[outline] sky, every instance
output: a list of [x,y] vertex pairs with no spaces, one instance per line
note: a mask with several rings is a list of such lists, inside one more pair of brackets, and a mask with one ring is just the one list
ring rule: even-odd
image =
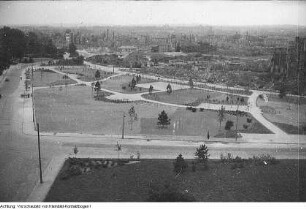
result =
[[306,25],[306,2],[298,1],[213,1],[114,1],[23,1],[10,1],[8,2],[0,2],[0,25],[75,25],[79,26],[98,25],[217,25],[232,26],[255,25]]

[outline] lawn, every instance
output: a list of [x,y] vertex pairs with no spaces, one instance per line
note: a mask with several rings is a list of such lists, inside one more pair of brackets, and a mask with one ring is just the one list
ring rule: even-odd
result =
[[[90,81],[96,81],[95,74],[97,70],[95,69],[84,66],[72,66],[66,67],[66,66],[60,71],[71,74],[77,74],[78,76],[77,78],[83,81],[89,82]],[[115,75],[111,72],[107,72],[99,69],[98,71],[100,72],[100,78],[98,79],[103,79],[108,77],[112,75]],[[61,69],[57,69],[59,70]]]
[[[237,102],[237,98],[241,99],[242,98],[243,98],[243,102],[238,104],[242,104],[246,105],[247,103],[248,98],[239,96],[229,95],[222,93],[210,91],[199,89],[184,89],[180,90],[176,90],[169,94],[166,92],[160,92],[152,94],[151,95],[147,94],[146,94],[142,96],[148,99],[155,100],[168,103],[184,105],[197,106],[202,103],[207,102],[205,103],[224,104],[236,104]],[[227,100],[227,95],[228,97],[228,103]]]
[[63,75],[56,73],[53,71],[46,69],[38,69],[33,72],[33,86],[36,87],[60,85],[71,84],[77,83],[73,80],[68,78],[69,79],[65,79],[64,80]]
[[[193,112],[184,108],[180,108],[152,103],[144,102],[120,103],[115,103],[103,101],[97,101],[93,99],[93,94],[91,88],[86,86],[71,86],[63,89],[57,88],[38,89],[34,91],[35,99],[35,108],[36,118],[40,125],[41,131],[48,132],[64,132],[81,133],[104,134],[120,134],[122,129],[122,121],[123,113],[126,113],[126,134],[178,135],[195,136],[206,136],[208,130],[211,136],[215,136],[219,131],[219,123],[217,120],[217,111],[207,111],[209,110]],[[164,109],[172,121],[168,128],[157,128],[158,114]],[[247,123],[247,116],[240,116],[238,122],[238,130],[244,131],[243,125],[248,124],[247,132],[254,133],[254,128],[258,122],[253,119],[251,123]],[[128,114],[129,109],[134,106],[138,119],[132,123]],[[224,130],[226,120],[233,120],[235,128],[236,117],[233,115],[225,114],[226,119],[223,121],[221,129]],[[262,128],[257,132],[265,134],[265,128],[259,124]]]
[[[114,91],[127,94],[132,94],[137,93],[148,92],[148,90],[147,88],[137,87],[136,85],[135,89],[131,90],[130,86],[129,88],[129,82],[130,84],[134,76],[128,75],[121,75],[123,76],[118,76],[105,81],[102,83],[101,88],[103,88]],[[149,79],[145,78],[141,78],[140,82],[138,83],[144,83],[153,82],[154,80]]]
[[306,104],[302,104],[298,105],[295,103],[289,102],[285,99],[281,99],[276,97],[270,98],[269,96],[269,101],[265,102],[264,100],[259,98],[257,101],[257,105],[261,108],[263,112],[263,116],[268,120],[276,125],[283,130],[289,134],[306,134]]
[[[171,124],[166,128],[158,128],[156,124],[158,122],[157,118],[145,118],[141,119],[141,134],[164,135],[169,135],[192,136],[207,136],[207,132],[209,131],[211,137],[218,135],[225,132],[225,123],[229,120],[233,121],[234,127],[233,125],[232,130],[235,130],[236,124],[236,116],[226,113],[224,121],[221,124],[221,130],[218,119],[218,115],[217,111],[208,110],[193,112],[184,108],[179,108],[173,113],[168,113],[168,115],[171,120]],[[239,132],[250,133],[258,133],[262,134],[271,132],[254,119],[251,115],[248,114],[244,116],[238,116],[238,126],[237,128]],[[251,122],[247,123],[247,118],[251,118]],[[249,126],[246,128],[242,127],[245,125]]]
[[[243,168],[232,169],[233,163],[223,163],[219,160],[208,160],[209,169],[205,171],[201,165],[197,165],[197,169],[194,173],[191,168],[191,160],[187,161],[189,165],[186,171],[175,178],[176,174],[173,171],[173,160],[141,160],[138,163],[107,168],[97,166],[85,174],[71,177],[65,180],[60,178],[61,174],[68,168],[69,163],[66,161],[59,175],[52,186],[44,202],[144,202],[149,199],[149,188],[157,188],[169,185],[181,193],[187,193],[192,196],[199,202],[291,202],[306,201],[306,160],[279,160],[277,164],[257,165],[252,161],[244,161]],[[106,160],[99,158],[100,162]]]
[[[126,134],[135,134],[140,133],[140,122],[142,118],[155,118],[163,109],[171,115],[177,108],[143,102],[123,103],[116,103],[97,101],[93,99],[91,88],[86,86],[72,86],[64,89],[55,88],[39,89],[34,91],[35,99],[35,110],[37,120],[40,124],[41,131],[50,132],[72,132],[81,133],[104,134],[121,134],[123,113],[127,114],[126,121]],[[129,110],[133,105],[138,116],[138,120],[133,123],[132,130],[130,128],[128,113]]]

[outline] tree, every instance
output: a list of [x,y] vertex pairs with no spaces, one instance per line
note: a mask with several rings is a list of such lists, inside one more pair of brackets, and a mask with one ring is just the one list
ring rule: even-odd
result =
[[167,114],[164,110],[159,114],[158,119],[157,125],[161,126],[163,128],[168,125],[170,124],[170,119],[169,119]]
[[192,78],[190,76],[189,83],[190,88],[193,88],[194,86],[194,84]]
[[97,81],[95,85],[95,90],[97,93],[97,97],[99,94],[99,92],[101,88],[101,85],[99,81]]
[[95,73],[95,77],[97,81],[101,76],[100,71],[98,69]]
[[218,112],[218,120],[220,124],[219,128],[221,131],[221,124],[222,122],[225,118],[225,109],[222,105],[220,109]]
[[131,125],[130,129],[132,130],[133,122],[138,120],[138,117],[136,112],[134,106],[132,106],[129,111],[128,114],[129,112],[130,121],[129,121]]
[[68,52],[69,52],[71,56],[73,56],[77,54],[76,51],[76,46],[72,43],[70,43],[68,47]]
[[118,143],[118,140],[117,143],[115,146],[115,150],[117,151],[118,155],[118,159],[119,161],[120,154],[120,150],[121,152],[122,148],[121,144]]
[[78,150],[77,146],[75,145],[74,149],[73,150],[73,151],[75,155],[76,156],[79,151]]
[[210,155],[208,154],[208,150],[209,151],[207,146],[204,144],[202,145],[200,145],[200,147],[196,149],[196,151],[195,155],[198,161],[198,162],[203,163],[204,166],[207,167],[208,159]]
[[207,135],[207,139],[209,140],[210,139],[210,135],[208,130]]
[[188,166],[188,165],[185,161],[182,155],[183,154],[179,154],[177,158],[176,159],[173,164],[174,166],[174,172],[177,174],[179,174],[183,172]]
[[172,88],[170,84],[171,83],[168,84],[166,90],[167,88],[167,92],[168,94],[172,93]]
[[135,79],[134,76],[131,82],[131,90],[132,90],[136,87],[136,83],[137,84]]
[[229,131],[234,125],[233,121],[229,120],[227,122],[226,121],[225,130]]
[[153,91],[153,87],[154,86],[150,85],[149,90],[149,94],[151,95]]

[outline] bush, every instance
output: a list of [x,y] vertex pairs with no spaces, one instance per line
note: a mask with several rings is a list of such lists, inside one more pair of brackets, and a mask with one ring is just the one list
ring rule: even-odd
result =
[[257,156],[253,156],[253,158],[248,159],[253,162],[256,165],[273,165],[278,163],[278,160],[275,160],[277,159],[273,157],[268,154],[262,154],[264,155]]
[[187,192],[180,192],[175,186],[167,184],[165,184],[165,185],[161,187],[159,186],[150,186],[149,193],[149,197],[147,200],[147,201],[152,202],[192,202],[196,201],[194,197],[190,194]]
[[244,168],[244,164],[242,163],[234,163],[231,165],[231,169],[233,169],[233,170],[237,168]]
[[252,122],[252,118],[247,118],[247,123],[251,123]]
[[193,111],[191,112],[196,112],[198,110],[195,108],[190,109]]
[[234,125],[233,121],[229,120],[226,122],[225,129],[226,130],[230,130],[233,126]]
[[196,170],[196,162],[193,161],[192,164],[192,171],[195,172]]
[[185,161],[182,155],[183,154],[179,154],[174,163],[173,162],[174,167],[174,171],[176,174],[184,172],[184,171],[188,166],[188,165]]
[[243,127],[245,129],[249,128],[248,127],[248,125],[244,124]]

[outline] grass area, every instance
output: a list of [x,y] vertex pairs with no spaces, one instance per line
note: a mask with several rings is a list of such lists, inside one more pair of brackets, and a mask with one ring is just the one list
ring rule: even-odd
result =
[[269,101],[274,102],[280,102],[291,103],[292,105],[295,104],[306,104],[306,99],[305,97],[289,96],[289,95],[282,98],[279,97],[279,95],[271,94],[267,94],[268,98]]
[[[127,114],[126,121],[126,134],[135,134],[140,133],[140,122],[142,118],[157,118],[158,113],[164,110],[171,114],[177,109],[175,107],[171,107],[143,102],[121,103],[115,103],[100,101],[96,101],[93,96],[91,88],[86,86],[71,86],[61,90],[57,88],[39,89],[34,91],[35,97],[35,110],[37,120],[40,124],[41,131],[50,132],[72,132],[81,133],[104,134],[121,134],[123,113]],[[133,123],[132,130],[130,128],[128,113],[129,109],[134,106],[139,119]]]
[[53,71],[46,69],[42,68],[38,70],[35,70],[33,73],[33,78],[34,78],[33,82],[33,86],[35,87],[52,86],[59,85],[72,84],[77,83],[73,80],[68,78],[69,79],[65,79],[64,80],[63,75],[56,73]]
[[[283,130],[289,134],[302,134],[306,133],[303,131],[305,126],[306,128],[306,104],[299,104],[301,105],[294,104],[290,102],[287,102],[283,99],[282,99],[275,97],[275,98],[270,100],[270,97],[268,102],[266,102],[262,99],[259,98],[257,101],[257,105],[261,108],[263,112],[263,116],[268,120],[276,125]],[[300,129],[300,132],[297,130]]]
[[[189,165],[186,171],[177,177],[173,171],[173,160],[141,160],[139,163],[107,168],[99,167],[85,174],[72,177],[63,181],[59,175],[52,186],[45,200],[47,202],[143,202],[148,200],[150,188],[167,185],[171,185],[177,188],[179,192],[183,193],[187,192],[194,197],[196,201],[207,202],[281,202],[306,201],[306,164],[305,160],[279,160],[278,164],[257,165],[252,161],[245,161],[242,168],[233,169],[233,163],[223,163],[219,160],[208,160],[209,170],[204,170],[202,166],[198,165],[194,173],[191,168],[191,162],[187,161]],[[60,173],[65,172],[70,165],[66,161]]]
[[[70,67],[63,67],[65,68],[60,71],[71,74],[77,74],[78,76],[77,78],[83,81],[89,82],[90,81],[96,81],[95,74],[97,70],[92,68],[89,68],[85,66],[72,66]],[[100,78],[98,79],[103,79],[108,77],[112,75],[115,75],[111,72],[107,72],[99,69],[98,71],[100,72]]]
[[[132,94],[137,93],[148,92],[148,89],[139,87],[136,86],[132,91],[128,84],[132,82],[133,76],[129,75],[121,75],[123,76],[118,76],[103,82],[101,86],[101,88],[105,88],[106,89],[111,90],[122,93],[129,94],[129,93]],[[141,78],[141,81],[138,83],[146,83],[154,81],[154,80],[149,79],[145,78]]]
[[[188,110],[188,111],[184,108],[179,108],[173,113],[168,115],[171,120],[171,124],[166,128],[158,128],[156,124],[158,122],[157,118],[147,118],[141,119],[141,134],[164,135],[170,135],[193,136],[206,136],[209,130],[210,136],[214,136],[219,135],[225,131],[224,127],[227,120],[232,120],[234,125],[231,130],[234,130],[236,126],[236,116],[229,114],[225,113],[225,120],[221,124],[221,130],[220,128],[218,119],[217,115],[218,115],[217,111],[208,110],[193,112]],[[238,116],[238,124],[237,128],[239,132],[250,133],[258,133],[262,134],[271,132],[254,119],[251,115],[248,114],[244,116]],[[247,122],[247,118],[251,119],[250,123]],[[248,127],[246,130],[243,126],[248,125]]]
[[[239,104],[243,104],[246,105],[247,103],[248,98],[246,97],[237,96],[233,95],[229,95],[222,93],[209,91],[198,89],[184,89],[180,90],[176,90],[169,94],[166,92],[161,92],[150,94],[152,95],[146,94],[142,96],[148,99],[169,103],[192,106],[197,106],[202,103],[227,104],[236,104],[238,100],[237,99],[241,100],[241,98],[243,98],[243,102],[239,102]],[[227,99],[227,95],[228,97],[228,102]]]
[[[120,103],[115,103],[104,101],[96,101],[93,97],[92,91],[90,87],[82,86],[70,86],[61,90],[57,88],[39,89],[34,91],[35,97],[35,110],[37,120],[40,124],[41,131],[50,132],[70,132],[100,134],[120,134],[122,127],[122,117],[124,112],[126,115],[126,134],[176,135],[189,136],[206,136],[208,130],[211,136],[215,136],[219,131],[219,123],[217,120],[217,112],[208,110],[193,112],[184,108],[180,108],[152,103],[142,102]],[[252,133],[268,133],[270,132],[249,115],[247,116],[240,116],[238,120],[238,130]],[[164,109],[172,121],[169,127],[161,129],[156,126],[158,115]],[[131,123],[128,112],[133,105],[139,119]],[[232,119],[235,128],[236,116],[225,113],[225,119],[222,124],[221,130],[224,131],[225,122]],[[247,124],[247,118],[252,118],[252,122]],[[245,124],[249,125],[247,129],[242,126]]]
[[295,134],[306,135],[306,124],[303,126],[297,127],[299,126],[295,126],[288,124],[282,123],[278,123],[274,122],[273,124],[274,124],[284,131],[289,134]]

